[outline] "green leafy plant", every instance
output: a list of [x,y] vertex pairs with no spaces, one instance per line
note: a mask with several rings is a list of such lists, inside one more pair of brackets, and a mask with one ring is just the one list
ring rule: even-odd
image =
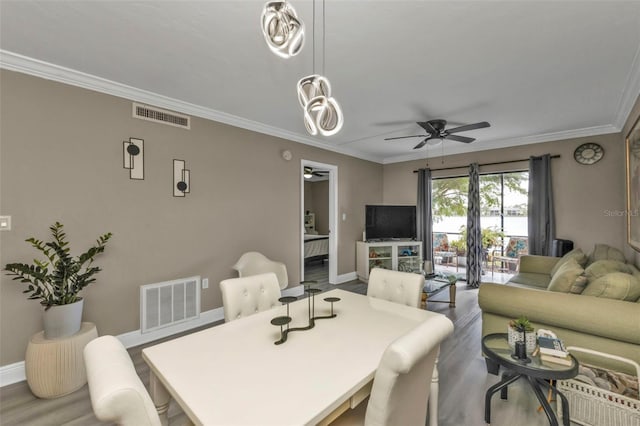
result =
[[[496,247],[501,245],[501,241],[505,236],[504,232],[501,231],[494,227],[481,228],[482,244],[484,248]],[[464,251],[466,251],[467,227],[463,225],[460,228],[461,239],[457,241],[462,241],[464,245]]]
[[535,330],[534,329],[530,322],[526,317],[527,316],[522,315],[518,319],[514,319],[510,320],[509,325],[511,327],[521,332],[524,331],[528,332],[532,332]]
[[22,293],[29,294],[28,299],[40,299],[40,303],[48,309],[52,306],[70,304],[82,299],[77,295],[83,288],[96,280],[94,275],[101,271],[101,268],[92,265],[95,256],[103,252],[106,244],[112,236],[110,232],[100,236],[96,241],[96,245],[90,248],[84,253],[74,258],[69,253],[70,249],[62,224],[57,222],[49,228],[54,239],[47,243],[32,237],[25,240],[42,253],[47,259],[42,261],[34,259],[34,264],[12,263],[6,265],[5,270],[8,275],[15,275],[13,279],[29,285]]

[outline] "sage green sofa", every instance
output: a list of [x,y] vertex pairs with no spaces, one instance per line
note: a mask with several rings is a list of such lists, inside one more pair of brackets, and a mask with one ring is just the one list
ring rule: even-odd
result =
[[[506,333],[509,320],[524,315],[531,321],[535,329],[543,328],[555,332],[567,345],[586,348],[630,359],[640,364],[640,271],[631,264],[621,262],[618,256],[594,256],[595,249],[588,257],[579,251],[579,261],[569,260],[551,257],[527,255],[521,257],[519,272],[506,284],[485,283],[480,286],[478,300],[482,313],[482,336],[493,333]],[[626,364],[576,353],[576,357],[582,362],[632,374],[636,372]],[[487,362],[489,372],[497,373],[497,366]],[[573,270],[563,278],[562,272],[566,270]],[[581,267],[580,260],[587,270]]]

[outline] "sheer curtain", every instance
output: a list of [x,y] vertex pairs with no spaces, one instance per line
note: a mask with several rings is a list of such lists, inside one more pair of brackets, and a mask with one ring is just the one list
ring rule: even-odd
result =
[[481,282],[483,253],[480,217],[480,195],[479,172],[479,167],[477,163],[470,164],[469,173],[468,204],[467,223],[467,286],[478,288]]
[[433,261],[432,229],[431,180],[431,170],[428,168],[418,169],[417,204],[417,236],[418,240],[422,241],[423,247],[423,260]]
[[529,182],[528,205],[528,224],[529,254],[551,256],[552,246],[552,242],[555,237],[555,218],[552,186],[551,169],[551,157],[549,153],[540,157],[530,157],[529,162]]

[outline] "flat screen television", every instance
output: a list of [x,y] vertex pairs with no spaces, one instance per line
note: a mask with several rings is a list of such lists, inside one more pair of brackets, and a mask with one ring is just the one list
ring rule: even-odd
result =
[[390,239],[416,239],[416,206],[369,205],[366,205],[365,234],[367,240]]

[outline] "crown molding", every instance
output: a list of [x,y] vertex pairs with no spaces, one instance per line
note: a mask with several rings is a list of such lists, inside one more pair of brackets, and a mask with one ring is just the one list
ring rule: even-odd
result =
[[[470,145],[464,144],[449,145],[444,148],[444,155],[450,155],[489,150],[515,146],[557,141],[576,138],[594,136],[606,134],[619,133],[621,129],[612,125],[604,125],[579,129],[556,132],[512,139],[513,138],[506,138],[497,140],[481,141],[480,144],[475,144],[472,150]],[[383,160],[383,164],[389,164],[417,160],[424,160],[426,157],[424,151],[420,150],[418,152],[407,155],[388,157]],[[435,151],[435,155],[428,158],[439,157],[442,151],[439,146],[430,149]]]
[[5,50],[0,49],[0,68],[34,76],[134,101],[214,121],[303,144],[349,156],[380,163],[382,158],[343,147],[322,142],[310,137],[205,107],[176,99],[116,82],[103,78],[29,57]]
[[[345,144],[335,145],[328,144],[310,137],[240,117],[123,84],[82,72],[0,49],[0,68],[18,72],[98,92],[123,98],[218,122],[315,147],[321,149],[382,164],[386,164],[425,159],[423,151],[399,156],[383,157],[347,148]],[[620,132],[624,125],[640,91],[640,47],[635,56],[615,118],[615,123],[611,125],[599,126],[531,136],[513,139],[508,138],[483,142],[481,150],[478,143],[472,147],[466,145],[445,147],[443,154],[448,155],[545,142]],[[443,152],[438,148],[438,154]]]
[[625,83],[617,113],[614,119],[614,126],[622,130],[626,122],[637,99],[640,95],[640,45],[637,50],[630,70]]

